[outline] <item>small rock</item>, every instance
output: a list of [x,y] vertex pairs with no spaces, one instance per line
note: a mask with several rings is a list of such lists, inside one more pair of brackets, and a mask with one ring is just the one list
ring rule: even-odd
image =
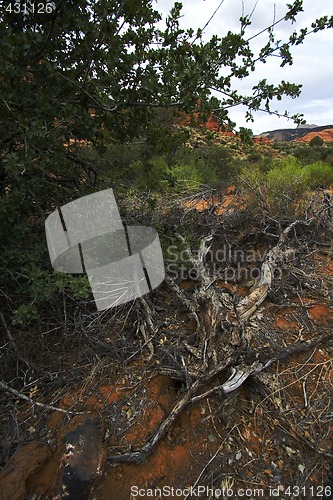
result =
[[102,421],[98,416],[87,420],[81,425],[74,430],[66,434],[66,453],[63,458],[62,489],[60,494],[60,498],[69,498],[72,500],[84,500],[89,498],[92,487],[97,479],[101,476],[103,463],[105,458],[105,454],[102,445],[104,435],[104,431]]
[[295,450],[291,449],[290,447],[286,446],[285,448],[287,453],[289,457],[291,457],[296,453]]
[[2,472],[0,474],[0,484],[1,482],[0,497],[1,500],[22,500],[22,498],[28,498],[30,492],[26,490],[26,482],[35,472],[51,458],[52,453],[48,446],[41,445],[37,442],[31,442],[19,449]]

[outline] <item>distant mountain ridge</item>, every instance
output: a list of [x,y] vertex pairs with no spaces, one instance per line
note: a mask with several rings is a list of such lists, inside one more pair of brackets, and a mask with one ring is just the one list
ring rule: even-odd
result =
[[307,124],[302,124],[298,125],[297,129],[298,128],[305,128],[309,129],[316,128],[319,126],[316,124],[309,124],[305,123]]
[[296,141],[309,142],[313,137],[317,135],[323,138],[324,142],[333,142],[333,125],[327,125],[323,126],[302,126],[295,129],[281,129],[265,132],[256,137],[265,138],[273,142]]

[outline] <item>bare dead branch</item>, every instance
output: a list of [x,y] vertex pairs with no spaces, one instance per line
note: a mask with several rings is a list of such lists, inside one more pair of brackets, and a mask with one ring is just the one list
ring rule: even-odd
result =
[[35,401],[29,397],[22,393],[14,389],[8,385],[1,381],[0,382],[0,387],[4,390],[9,392],[15,396],[28,402],[34,406],[37,406],[48,410],[57,411],[66,414],[76,415],[80,414],[84,414],[86,412],[74,412],[69,410],[65,410],[61,408],[46,404]]

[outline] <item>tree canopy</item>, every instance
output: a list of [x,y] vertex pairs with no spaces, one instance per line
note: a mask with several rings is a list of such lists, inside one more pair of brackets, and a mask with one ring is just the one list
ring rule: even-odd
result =
[[[223,122],[228,122],[228,108],[240,104],[246,105],[249,120],[253,111],[263,109],[269,112],[271,100],[285,96],[298,97],[302,85],[282,81],[277,86],[263,79],[256,84],[251,95],[241,95],[234,86],[235,79],[243,79],[256,70],[256,65],[274,54],[280,57],[282,66],[292,63],[291,47],[302,43],[309,33],[333,27],[333,18],[323,17],[298,32],[292,30],[287,40],[277,41],[274,28],[277,23],[293,23],[302,6],[302,0],[287,4],[284,17],[264,29],[267,33],[267,43],[255,54],[246,33],[251,21],[250,15],[243,15],[240,20],[240,29],[237,33],[229,32],[223,37],[215,36],[204,42],[201,30],[182,29],[179,24],[182,4],[176,1],[166,20],[166,25],[161,28],[161,16],[151,0],[57,0],[45,3],[45,9],[39,13],[35,3],[4,2],[0,8],[0,127],[0,211],[2,298],[10,308],[22,307],[27,302],[34,303],[36,294],[45,297],[62,283],[47,277],[46,245],[42,235],[44,218],[51,211],[85,190],[94,189],[98,173],[93,165],[85,161],[70,147],[71,141],[85,141],[102,151],[110,141],[123,142],[147,134],[154,125],[155,109],[172,108],[190,113],[196,111],[204,117],[212,113]],[[220,97],[213,97],[212,90]]]

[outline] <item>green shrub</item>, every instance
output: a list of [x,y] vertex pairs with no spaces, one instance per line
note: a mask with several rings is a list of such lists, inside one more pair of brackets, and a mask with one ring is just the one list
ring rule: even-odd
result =
[[306,172],[305,176],[306,180],[306,184],[309,189],[313,189],[318,187],[327,188],[333,184],[333,166],[322,162],[318,162],[311,164],[306,167]]
[[330,164],[332,164],[333,152],[333,146],[329,144],[324,144],[322,145],[309,147],[309,145],[307,144],[293,143],[293,147],[289,146],[289,153],[296,157],[301,161],[303,165],[306,165],[320,161]]
[[153,191],[159,191],[165,188],[168,172],[168,167],[165,158],[157,156],[159,157],[154,157],[146,161],[142,160],[132,161],[128,169],[128,177],[133,187],[138,189],[140,191],[152,190]]
[[204,174],[198,163],[188,163],[180,161],[168,169],[169,178],[170,178],[172,186],[176,189],[185,189],[189,191],[196,191],[204,182]]
[[216,181],[216,188],[220,184],[228,182],[234,178],[239,172],[240,168],[240,161],[235,160],[226,147],[216,145],[212,144],[205,153],[206,165],[206,182],[209,183],[209,176],[213,174]]
[[330,150],[326,158],[325,159],[325,163],[326,163],[332,167],[333,167],[333,150]]
[[320,136],[316,135],[310,140],[309,145],[310,147],[321,146],[324,144],[324,141]]
[[262,155],[259,151],[255,150],[252,150],[247,156],[247,160],[250,162],[255,163],[260,161],[263,159]]
[[249,209],[257,212],[263,212],[277,219],[294,216],[298,213],[300,202],[305,191],[306,187],[306,173],[304,169],[294,157],[287,157],[286,159],[273,161],[271,168],[267,171],[263,171],[258,165],[248,166],[244,169],[240,176],[240,185],[243,192],[246,195]]
[[294,157],[290,157],[279,162],[270,170],[266,173],[267,191],[267,198],[269,206],[277,213],[286,214],[292,214],[296,208],[295,203],[297,204],[303,195],[306,188],[306,177],[304,168],[300,165]]
[[310,148],[309,145],[301,145],[294,149],[292,153],[297,159],[301,161],[303,165],[306,165],[310,163],[318,161],[322,159],[322,147],[314,147]]
[[265,171],[261,168],[260,164],[250,165],[244,168],[240,176],[240,183],[242,191],[246,196],[250,210],[257,211],[263,211],[271,216],[279,219],[287,217],[288,218],[297,216],[299,212],[306,200],[306,191],[320,187],[325,188],[333,184],[333,167],[322,162],[317,162],[304,166],[293,155],[281,160],[272,161],[271,168]]
[[[187,165],[186,178],[194,176],[194,180],[202,184],[208,185],[211,187],[217,188],[230,181],[239,173],[240,163],[233,158],[228,149],[222,146],[211,144],[210,146],[198,149],[193,149],[189,147],[180,148],[174,158],[174,162],[169,169],[179,172],[180,168],[179,165]],[[192,176],[189,171],[192,169],[193,171]],[[177,172],[177,178],[179,179],[178,174]]]

